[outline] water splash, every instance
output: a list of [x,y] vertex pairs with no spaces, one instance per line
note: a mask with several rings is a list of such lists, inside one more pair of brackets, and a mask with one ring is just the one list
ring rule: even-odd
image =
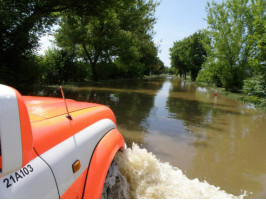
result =
[[113,161],[108,171],[108,172],[104,185],[102,193],[102,199],[129,199],[129,187],[127,181],[123,175],[120,172],[117,166],[116,162]]
[[[232,198],[236,199],[245,197],[246,193],[240,196],[236,196],[227,193],[219,188],[209,184],[205,181],[201,182],[197,179],[192,180],[186,177],[181,170],[166,163],[161,162],[151,153],[135,144],[133,144],[132,149],[128,148],[122,153],[120,153],[116,156],[115,161],[119,170],[123,176],[122,184],[120,187],[120,195],[124,192],[124,196],[111,196],[111,198],[148,198],[152,199],[167,198],[196,198],[194,199],[203,198]],[[130,191],[127,195],[125,191]],[[123,183],[126,180],[128,184]],[[118,173],[118,170],[114,173],[114,174]]]

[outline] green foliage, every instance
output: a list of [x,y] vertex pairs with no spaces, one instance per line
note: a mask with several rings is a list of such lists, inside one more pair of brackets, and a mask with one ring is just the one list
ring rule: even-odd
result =
[[250,10],[251,8],[250,15],[251,15],[250,30],[251,34],[249,34],[248,39],[248,43],[250,47],[249,63],[251,67],[254,74],[259,74],[265,77],[266,75],[266,64],[265,66],[266,58],[266,39],[265,35],[266,25],[266,17],[265,12],[266,6],[266,2],[262,0],[257,0],[255,1],[251,1]]
[[[119,72],[125,71],[125,76],[142,76],[146,68],[155,63],[154,60],[157,60],[157,49],[152,41],[153,25],[155,22],[154,14],[155,8],[158,4],[153,1],[139,0],[118,1],[116,5],[108,8],[96,16],[91,16],[84,13],[73,15],[73,13],[66,12],[62,15],[59,23],[60,27],[55,35],[56,37],[57,45],[68,51],[75,49],[75,54],[80,58],[87,61],[90,65],[93,79],[98,80],[101,75],[98,73],[106,73],[98,70],[98,65],[102,70],[104,66],[113,66],[112,64],[115,60],[121,70]],[[105,75],[101,77],[106,77]]]
[[244,94],[250,95],[251,96],[255,96],[262,97],[266,98],[266,81],[265,76],[254,76],[250,78],[249,78],[244,81],[244,85],[243,90]]
[[[214,68],[209,69],[206,69],[206,66],[204,69],[200,71],[196,80],[198,82],[204,82],[210,84],[214,83],[215,85],[219,87],[220,86],[221,88],[222,84],[221,81],[218,76],[217,73],[216,73],[211,70]],[[215,69],[217,69],[216,67]]]
[[153,70],[154,74],[159,75],[165,72],[165,68],[167,67],[165,67],[163,62],[159,59],[157,59],[157,61],[155,65],[154,66],[154,72]]
[[186,75],[186,74],[188,71],[188,67],[185,62],[185,58],[187,53],[185,49],[185,43],[181,41],[178,42],[175,42],[173,47],[170,49],[171,67],[174,67],[179,70],[178,71],[180,75],[181,76]]
[[52,49],[48,49],[43,57],[42,63],[43,67],[42,81],[46,83],[51,84],[63,83],[72,81],[82,81],[86,78],[88,73],[85,64],[76,60],[75,61],[75,56],[73,53],[62,50]]
[[162,74],[170,74],[170,68],[165,66],[164,66]]
[[49,29],[55,22],[58,19],[58,15],[63,12],[82,13],[86,13],[86,15],[95,16],[107,9],[110,7],[115,7],[118,0],[107,0],[103,1],[97,0],[56,0],[58,1],[50,0],[44,0],[40,1],[30,0],[4,0],[0,2],[0,14],[1,18],[0,23],[0,82],[8,84],[17,87],[23,84],[33,83],[39,80],[39,76],[33,77],[28,71],[33,72],[40,68],[40,67],[35,66],[39,64],[37,60],[36,63],[33,58],[37,48],[39,45],[38,40],[41,35],[49,30]]
[[38,74],[37,70],[39,61],[35,62],[37,58],[33,54],[38,46],[38,39],[41,34],[48,29],[55,19],[55,15],[52,13],[56,7],[58,9],[61,2],[49,1],[47,0],[42,2],[30,0],[9,0],[7,1],[0,1],[0,17],[1,15],[0,25],[0,82],[6,83],[17,87],[23,84],[33,83],[38,81],[38,76],[34,77],[32,73]]
[[122,73],[121,72],[121,68],[115,63],[101,62],[97,64],[97,70],[96,68],[98,76],[98,77],[100,80],[104,80],[113,79],[120,77]]
[[42,69],[41,66],[41,58],[38,56],[29,54],[29,55],[14,57],[12,62],[10,63],[2,63],[0,66],[0,83],[6,83],[18,89],[22,89],[22,91],[25,87],[39,82],[41,78]]
[[261,98],[257,96],[245,96],[247,97],[243,97],[241,100],[245,102],[249,102],[253,104],[257,107],[263,109],[261,110],[266,110],[266,98]]
[[191,78],[194,82],[195,81],[198,75],[198,73],[202,67],[202,65],[206,58],[206,52],[201,41],[205,39],[205,35],[204,32],[198,32],[178,42],[175,42],[172,48],[170,49],[171,63],[172,66],[177,68],[181,77],[183,75],[186,77],[187,72],[190,72]]
[[245,79],[254,75],[260,74],[265,76],[265,21],[265,1],[261,0],[227,0],[219,4],[214,2],[206,4],[208,13],[207,17],[207,21],[209,25],[207,33],[209,38],[205,43],[205,47],[208,56],[207,60],[204,64],[203,69],[200,73],[197,80],[200,81],[210,82],[223,87],[227,90],[233,91],[237,91],[241,90]]
[[172,75],[178,75],[178,69],[175,67],[170,67],[168,71],[169,74]]

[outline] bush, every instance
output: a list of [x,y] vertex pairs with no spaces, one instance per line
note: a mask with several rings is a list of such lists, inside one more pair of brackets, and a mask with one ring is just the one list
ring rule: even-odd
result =
[[118,66],[114,63],[108,63],[102,62],[98,64],[97,64],[96,68],[98,77],[100,80],[113,79],[119,76],[120,75]]
[[262,97],[262,98],[266,97],[266,84],[265,77],[261,76],[263,75],[257,75],[259,76],[254,76],[245,80],[244,81],[243,93],[249,95],[249,96],[253,96]]
[[43,57],[42,59],[43,73],[42,77],[42,81],[46,83],[51,84],[63,83],[73,81],[82,81],[87,77],[89,73],[87,64],[80,61],[75,60],[75,56],[73,53],[64,51],[64,50],[53,49],[49,49]]
[[4,64],[0,66],[0,83],[3,83],[14,87],[22,91],[28,86],[31,86],[39,82],[41,78],[42,72],[41,62],[41,58],[35,55],[31,54],[27,55],[15,57],[14,57],[12,61],[6,65]]
[[170,75],[176,75],[177,77],[178,73],[178,69],[174,67],[170,67],[168,71]]

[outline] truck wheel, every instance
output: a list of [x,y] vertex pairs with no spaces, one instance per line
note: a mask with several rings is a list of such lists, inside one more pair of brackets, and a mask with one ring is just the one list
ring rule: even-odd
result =
[[128,199],[130,198],[129,193],[129,187],[126,178],[121,174],[115,161],[112,161],[112,162],[109,168],[105,181],[102,193],[102,199]]

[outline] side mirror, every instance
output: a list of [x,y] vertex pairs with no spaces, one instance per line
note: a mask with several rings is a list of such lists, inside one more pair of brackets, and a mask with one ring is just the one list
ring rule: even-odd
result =
[[0,177],[1,177],[16,171],[23,167],[25,164],[29,162],[32,154],[33,148],[33,142],[31,126],[29,117],[27,109],[24,101],[21,95],[18,91],[11,87],[0,84]]

